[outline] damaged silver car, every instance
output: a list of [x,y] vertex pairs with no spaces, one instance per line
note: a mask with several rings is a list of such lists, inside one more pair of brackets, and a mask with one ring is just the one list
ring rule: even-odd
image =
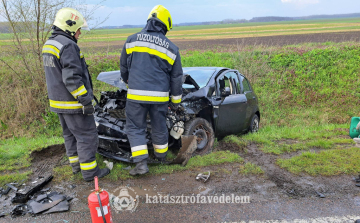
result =
[[[169,108],[167,116],[167,125],[169,132],[169,147],[178,150],[181,146],[180,136],[196,136],[197,143],[197,147],[192,155],[203,155],[211,152],[215,138],[220,139],[231,134],[237,134],[249,132],[256,132],[259,130],[260,114],[257,97],[246,77],[236,70],[220,67],[187,67],[182,69],[184,73],[183,80],[183,93],[181,105],[179,110],[174,111]],[[102,92],[99,103],[100,109],[95,113],[95,117],[97,128],[99,135],[99,144],[98,153],[106,157],[127,162],[132,162],[131,152],[129,142],[126,133],[126,117],[125,113],[127,89],[120,77],[120,71],[114,71],[100,73],[97,79],[120,89],[113,91]],[[148,148],[152,150],[150,121],[148,118],[147,135],[148,143]],[[149,162],[158,162],[150,158]]]

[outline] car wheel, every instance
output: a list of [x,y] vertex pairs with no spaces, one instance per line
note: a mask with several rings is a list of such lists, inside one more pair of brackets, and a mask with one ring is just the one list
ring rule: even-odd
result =
[[197,136],[197,148],[193,154],[193,156],[206,154],[211,153],[215,138],[213,129],[210,123],[206,120],[202,118],[195,118],[195,119],[189,121],[189,122],[185,123],[184,134],[182,135],[193,135]]
[[260,131],[259,130],[259,124],[260,120],[258,116],[259,115],[254,114],[254,115],[252,119],[249,127],[249,131],[253,133],[256,132]]

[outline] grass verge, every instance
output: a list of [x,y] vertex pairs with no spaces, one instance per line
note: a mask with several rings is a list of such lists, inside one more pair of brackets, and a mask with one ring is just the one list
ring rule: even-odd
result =
[[46,135],[41,135],[34,138],[27,138],[23,137],[19,138],[13,138],[5,140],[0,141],[0,171],[5,171],[16,170],[31,166],[30,156],[31,152],[45,148],[51,145],[60,144],[64,143],[64,139],[61,137],[50,137]]
[[22,173],[4,174],[0,175],[0,186],[3,187],[4,187],[6,183],[17,182],[19,183],[21,181],[26,180],[24,181],[25,183],[27,179],[28,181],[28,177],[32,172],[30,171],[29,171]]
[[[176,165],[167,165],[157,164],[149,165],[149,174],[154,175],[166,174],[170,174],[181,171],[194,169],[200,167],[208,166],[217,165],[225,163],[242,163],[243,159],[238,154],[227,151],[219,151],[203,156],[196,156],[191,158],[186,166]],[[109,179],[110,181],[114,181],[139,178],[139,176],[134,177],[130,175],[128,169],[124,170],[124,168],[131,167],[132,169],[135,165],[122,162],[118,162],[111,160],[115,164],[110,174],[103,179]],[[54,179],[58,182],[67,180],[76,181],[81,180],[81,174],[73,175],[70,166],[62,166],[54,169]],[[97,154],[97,162],[100,168],[104,168],[106,166],[104,162],[105,158]]]
[[255,164],[248,162],[249,163],[245,163],[245,164],[240,166],[239,171],[240,174],[246,175],[257,174],[255,175],[264,174],[264,172],[260,167]]
[[324,151],[318,153],[310,152],[305,152],[298,156],[293,157],[289,159],[278,159],[277,164],[281,167],[286,169],[293,173],[298,174],[302,172],[308,173],[310,175],[314,176],[321,175],[328,176],[344,174],[356,174],[360,172],[360,167],[359,163],[360,157],[360,148],[351,148],[347,149],[335,149]]

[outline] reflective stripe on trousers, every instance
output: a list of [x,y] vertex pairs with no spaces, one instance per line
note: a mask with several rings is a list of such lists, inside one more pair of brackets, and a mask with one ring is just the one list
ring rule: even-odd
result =
[[78,156],[72,156],[74,157],[69,157],[69,161],[70,163],[74,163],[79,162],[79,160]]
[[135,157],[148,154],[148,152],[147,145],[142,145],[138,146],[132,147],[131,146],[132,156]]
[[96,168],[97,166],[96,159],[95,161],[88,163],[80,163],[80,168],[83,170],[91,170]]
[[154,150],[156,153],[166,153],[168,150],[168,143],[167,143],[163,145],[157,145],[153,144]]

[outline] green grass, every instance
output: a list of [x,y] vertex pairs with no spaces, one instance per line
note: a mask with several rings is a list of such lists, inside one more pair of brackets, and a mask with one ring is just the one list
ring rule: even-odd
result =
[[72,173],[72,169],[71,166],[67,165],[63,165],[65,166],[59,166],[54,168],[53,171],[54,178],[54,182],[63,182],[70,181],[77,182],[81,182],[83,178],[82,177],[81,173],[79,173],[75,175]]
[[[201,167],[207,166],[218,165],[225,163],[242,163],[243,159],[238,154],[227,151],[219,151],[203,156],[196,156],[191,158],[186,166],[177,165],[149,164],[149,174],[154,175],[166,174],[170,174],[181,171],[195,169]],[[106,167],[105,163],[102,161],[106,160],[114,162],[114,166],[112,170],[109,175],[104,178],[113,181],[123,180],[135,178],[139,178],[140,176],[134,177],[129,174],[129,170],[125,170],[123,169],[129,166],[134,169],[134,165],[129,163],[119,162],[105,158],[97,154],[97,162],[100,168]],[[70,166],[62,166],[54,169],[54,177],[57,181],[61,182],[63,180],[69,179],[73,181],[77,181],[81,180],[81,174],[73,175]],[[168,158],[173,156],[173,154],[168,154]]]
[[0,185],[1,187],[5,187],[5,184],[15,182],[19,183],[20,182],[24,180],[25,183],[28,178],[28,176],[32,173],[31,171],[27,171],[27,172],[12,174],[1,174],[0,177]]
[[29,156],[33,150],[40,150],[47,147],[51,145],[60,144],[64,142],[63,137],[50,137],[46,135],[41,135],[34,138],[24,138],[26,137],[18,138],[13,138],[5,140],[0,141],[0,171],[11,170],[16,170],[31,166],[31,161]]
[[225,142],[230,143],[234,143],[240,147],[241,148],[247,146],[247,142],[243,140],[244,139],[238,137],[234,135],[228,135],[230,136],[226,136],[223,140]]
[[273,142],[261,148],[263,152],[269,153],[278,154],[277,155],[288,152],[292,152],[300,150],[308,150],[313,148],[322,149],[331,149],[336,147],[336,145],[341,145],[342,147],[345,143],[350,145],[355,144],[353,140],[351,139],[327,139],[323,138],[325,139],[320,139],[307,141],[298,143],[279,143]]
[[344,174],[356,174],[360,172],[360,167],[359,163],[360,157],[360,148],[350,148],[348,149],[337,149],[322,151],[318,153],[310,152],[305,152],[298,156],[293,157],[289,159],[280,159],[276,162],[279,166],[288,170],[293,173],[298,174],[302,172],[308,173],[310,175],[314,176],[321,175],[328,176]]
[[255,164],[251,163],[248,162],[243,165],[241,165],[239,169],[239,173],[245,175],[250,175],[254,174],[255,175],[264,174],[264,172],[260,167]]

